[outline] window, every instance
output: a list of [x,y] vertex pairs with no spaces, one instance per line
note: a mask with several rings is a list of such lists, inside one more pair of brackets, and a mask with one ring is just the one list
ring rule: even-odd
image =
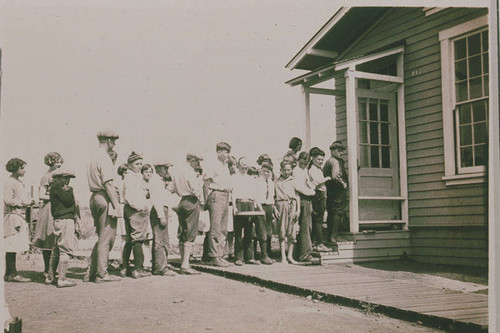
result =
[[389,128],[389,100],[367,98],[358,98],[359,125],[360,166],[364,168],[391,168]]
[[487,15],[440,32],[439,36],[441,44],[443,115],[443,125],[445,160],[445,175],[443,179],[447,185],[454,185],[476,183],[485,181],[486,167],[488,163],[488,109],[489,105],[488,44]]
[[487,164],[488,146],[488,123],[487,119],[488,101],[488,30],[483,30],[458,39],[453,41],[455,93],[455,123],[457,154],[457,167],[459,173],[482,171]]

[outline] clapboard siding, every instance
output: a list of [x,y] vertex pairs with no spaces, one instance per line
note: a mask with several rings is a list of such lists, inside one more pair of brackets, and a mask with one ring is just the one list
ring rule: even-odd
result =
[[[348,51],[343,59],[348,59],[384,49],[399,44],[405,44],[404,63],[405,110],[407,153],[409,213],[409,224],[412,240],[412,255],[415,260],[437,263],[469,264],[484,266],[487,262],[487,235],[484,231],[487,224],[487,183],[448,187],[442,179],[444,175],[444,153],[443,132],[441,58],[440,44],[438,36],[440,31],[487,14],[487,10],[478,8],[448,8],[426,18],[422,8],[392,8],[386,17],[368,34]],[[345,97],[336,96],[336,122],[338,139],[345,141],[347,137],[346,128],[346,112]],[[338,73],[335,84],[337,89],[345,89],[345,80],[342,73]]]
[[488,235],[486,227],[449,227],[445,228],[415,228],[411,230],[411,240],[412,250],[410,255],[412,259],[421,262],[425,262],[443,264],[465,265],[469,266],[486,267],[488,262]]

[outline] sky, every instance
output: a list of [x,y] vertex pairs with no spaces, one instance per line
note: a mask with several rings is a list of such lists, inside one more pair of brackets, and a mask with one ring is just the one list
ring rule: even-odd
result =
[[[284,82],[304,73],[286,69],[285,65],[334,14],[342,2],[327,0],[280,0],[258,1],[201,0],[197,1],[65,0],[5,0],[0,3],[0,46],[2,50],[2,64],[0,119],[0,162],[4,165],[11,157],[19,157],[27,162],[26,185],[37,184],[48,168],[42,163],[44,155],[54,150],[64,155],[65,167],[74,170],[77,176],[73,183],[77,197],[84,206],[89,197],[85,171],[88,157],[97,145],[96,132],[104,128],[115,129],[120,135],[117,145],[118,163],[123,163],[132,151],[144,154],[146,162],[169,159],[176,164],[182,163],[188,151],[200,152],[206,159],[215,158],[215,144],[220,141],[230,142],[235,157],[245,156],[253,162],[261,152],[270,154],[277,163],[288,149],[288,142],[292,136],[305,137],[303,98],[299,87],[288,87]],[[335,139],[335,130],[333,97],[313,95],[311,101],[312,144],[326,149]],[[359,5],[405,5],[399,1],[364,1]],[[426,5],[412,0],[411,5]],[[3,179],[8,172],[1,170]]]
[[[284,82],[303,73],[285,69],[286,64],[312,36],[338,10],[333,1],[318,0],[311,6],[309,1],[274,1],[247,3],[228,1],[78,1],[7,1],[3,3],[1,32],[2,62],[1,121],[2,163],[13,157],[20,157],[27,162],[26,184],[37,184],[47,168],[43,163],[45,153],[56,151],[63,155],[66,167],[74,170],[78,177],[72,182],[82,202],[87,202],[89,197],[85,173],[88,156],[97,145],[96,132],[103,128],[112,128],[121,135],[117,143],[118,163],[124,162],[132,150],[144,154],[146,161],[169,159],[177,163],[182,162],[188,150],[204,154],[205,159],[215,158],[215,143],[227,140],[232,146],[234,156],[246,156],[253,162],[260,153],[270,153],[277,161],[288,149],[288,142],[292,136],[305,137],[303,103],[300,87],[287,87]],[[333,115],[326,129],[331,134],[322,138],[326,145],[335,138],[331,135],[334,126]]]

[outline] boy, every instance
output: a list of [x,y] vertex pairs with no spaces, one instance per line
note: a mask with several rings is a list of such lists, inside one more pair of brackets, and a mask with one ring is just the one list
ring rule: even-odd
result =
[[[295,182],[292,176],[292,167],[291,162],[287,160],[283,160],[280,165],[281,176],[275,181],[275,200],[276,202],[274,212],[278,221],[281,257],[282,259],[281,263],[286,264],[288,258],[288,262],[294,264],[298,264],[293,258],[293,247],[296,240],[296,235],[298,231],[298,217],[300,213],[299,202],[296,192]],[[286,249],[285,247],[288,240],[288,256],[286,256]]]
[[[72,287],[77,284],[67,280],[66,275],[70,257],[73,257],[73,252],[77,249],[78,243],[77,234],[79,234],[79,227],[75,223],[77,212],[73,189],[69,184],[71,178],[75,178],[74,172],[59,169],[53,172],[53,182],[50,188],[50,197],[51,211],[54,221],[54,233],[56,237],[56,242],[54,250],[59,253],[59,276],[57,282],[57,288]],[[54,271],[50,270],[48,277],[49,280],[54,280]]]

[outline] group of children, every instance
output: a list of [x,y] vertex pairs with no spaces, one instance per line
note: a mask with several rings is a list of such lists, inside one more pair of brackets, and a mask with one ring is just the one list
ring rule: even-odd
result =
[[[346,203],[337,199],[346,193],[347,179],[340,154],[344,148],[340,141],[331,145],[333,161],[328,160],[323,171],[324,152],[316,146],[308,152],[300,152],[303,143],[297,138],[291,138],[290,149],[279,164],[280,174],[275,178],[273,162],[268,154],[262,154],[257,161],[258,167],[251,167],[245,157],[236,158],[230,157],[227,162],[231,180],[231,187],[229,204],[230,220],[226,247],[228,257],[234,257],[234,265],[253,264],[273,264],[271,244],[273,234],[278,236],[282,263],[293,263],[312,261],[311,251],[330,251],[322,242],[322,227],[325,210],[332,211],[327,205],[336,205],[335,211],[342,213]],[[170,210],[175,211],[179,200],[171,193],[169,168],[173,164],[161,161],[155,165],[145,164],[141,155],[131,152],[126,163],[117,167],[117,176],[113,183],[118,194],[119,204],[116,209],[109,203],[109,215],[118,217],[117,235],[121,236],[121,277],[141,278],[152,274],[167,276],[177,275],[167,264],[168,250],[168,219]],[[80,216],[79,209],[69,182],[76,174],[62,168],[63,158],[57,153],[50,153],[45,158],[45,162],[50,168],[41,180],[39,197],[41,202],[33,244],[42,250],[45,266],[45,283],[65,287],[75,286],[75,282],[67,281],[66,275],[69,259],[77,248]],[[25,282],[30,280],[17,274],[15,263],[15,253],[28,250],[29,240],[24,219],[26,208],[33,204],[20,178],[24,175],[25,162],[15,158],[9,161],[6,166],[11,175],[4,189],[6,244],[6,281]],[[149,240],[153,241],[151,271],[144,269],[144,246]],[[329,226],[329,241],[335,241],[338,224],[337,218],[337,226]],[[107,153],[115,165],[116,153],[111,149]],[[203,184],[203,171],[200,167],[197,174]],[[90,263],[84,280],[88,281],[90,274]],[[133,253],[133,268],[129,263]],[[257,247],[261,248],[257,261]]]

